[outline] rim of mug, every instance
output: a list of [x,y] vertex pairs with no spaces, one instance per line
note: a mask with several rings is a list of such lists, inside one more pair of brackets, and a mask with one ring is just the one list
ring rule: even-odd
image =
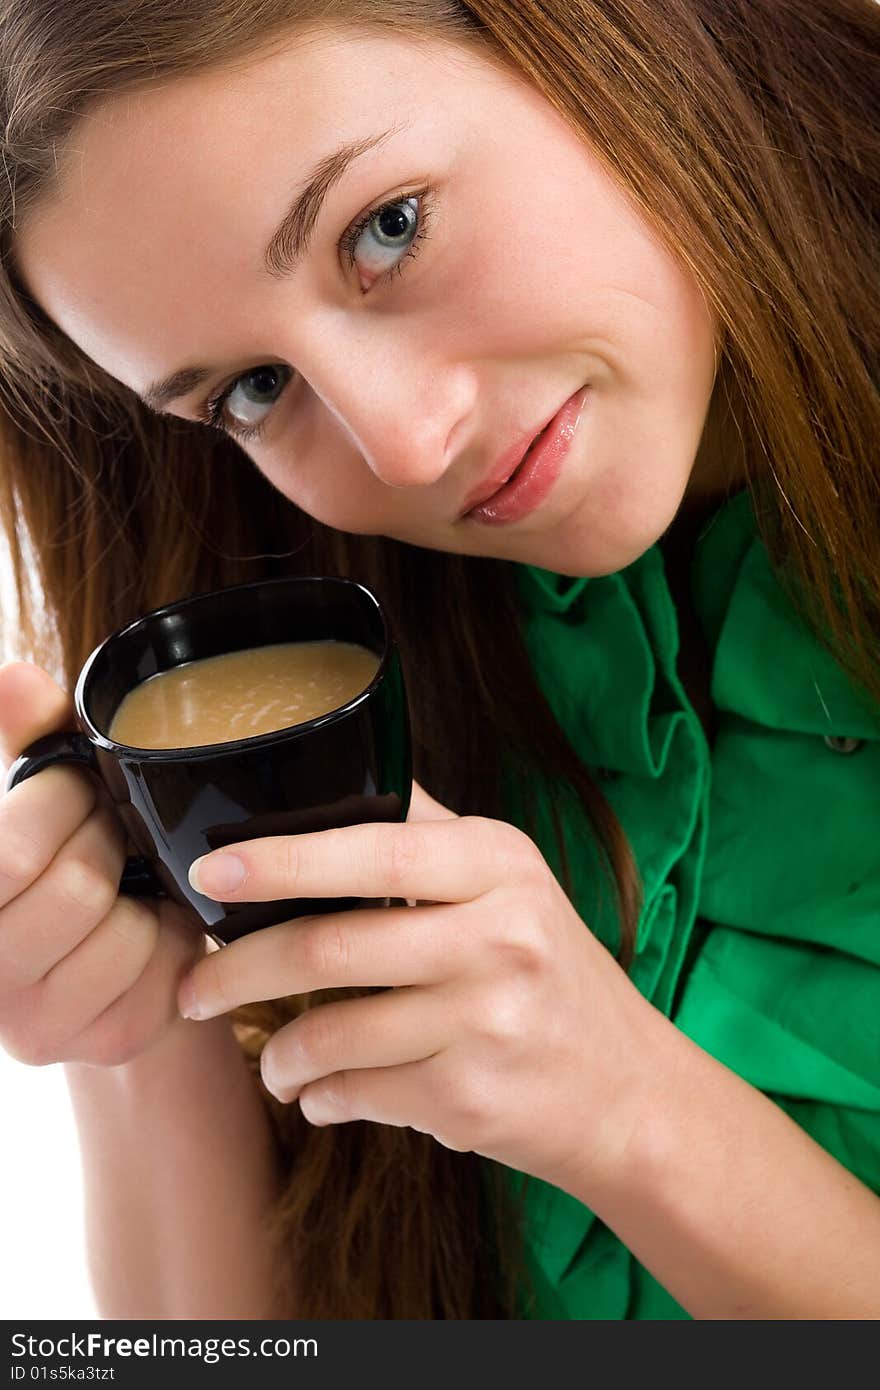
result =
[[[182,597],[147,612],[106,636],[93,650],[83,663],[74,691],[75,710],[91,743],[109,753],[137,754],[141,760],[160,762],[173,755],[176,762],[184,755],[189,761],[271,745],[279,736],[300,737],[350,714],[371,695],[384,678],[396,648],[382,604],[370,588],[361,581],[344,576],[320,575],[296,575],[257,580]],[[245,738],[202,745],[143,748],[114,740],[97,727],[89,715],[85,705],[86,689],[103,654],[109,646],[140,627],[192,604],[245,590],[289,585],[294,586],[316,582],[342,584],[358,590],[370,600],[380,618],[384,635],[384,646],[377,670],[369,685],[344,704],[309,720]]]

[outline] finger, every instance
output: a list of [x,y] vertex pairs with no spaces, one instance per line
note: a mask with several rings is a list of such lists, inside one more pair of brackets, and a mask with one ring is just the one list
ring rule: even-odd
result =
[[[429,795],[417,782],[413,779],[410,805],[407,818],[409,822],[422,820],[451,819],[456,819],[458,815]],[[408,898],[404,900],[411,906],[415,906],[420,902],[426,902],[431,900],[425,899]]]
[[[464,902],[479,897],[510,877],[519,866],[535,861],[539,851],[523,832],[506,823],[479,817],[454,818],[400,823],[370,823],[299,835],[263,837],[235,844],[194,861],[189,870],[190,883],[199,893],[226,901],[262,902],[290,898],[354,897],[420,899],[435,902]],[[240,861],[239,882],[232,887],[221,861]]]
[[438,1130],[445,1131],[443,1111],[438,1107],[436,1094],[430,1082],[431,1070],[444,1056],[436,1052],[432,1057],[393,1067],[344,1070],[310,1083],[301,1089],[298,1099],[303,1116],[313,1125],[320,1126],[358,1119],[400,1127],[410,1127],[418,1132],[430,1134],[442,1142]]
[[75,709],[72,699],[45,670],[31,663],[13,660],[0,666],[0,753],[7,765],[11,764],[29,744],[48,733],[76,727]]
[[32,992],[47,1032],[51,1031],[56,1047],[82,1032],[112,1003],[131,988],[147,966],[156,948],[158,925],[155,909],[145,900],[124,896],[118,898],[110,911],[79,945],[57,964]]
[[[50,862],[37,881],[4,907],[0,924],[0,995],[34,985],[81,943],[111,909],[117,897],[124,856],[124,835],[120,822],[102,806],[79,826]],[[29,783],[22,783],[21,791],[27,790]]]
[[[0,667],[0,762],[3,768],[3,785],[12,763],[28,746],[46,734],[66,730],[78,730],[78,724],[73,700],[44,669],[29,663],[14,660]],[[95,797],[109,807],[114,806],[111,794],[97,776],[91,777],[78,770],[75,775],[87,785],[92,784]],[[127,852],[132,855],[140,852],[127,836]],[[49,769],[44,769],[27,780],[28,784],[42,778]],[[0,797],[4,795],[0,786]]]
[[432,796],[413,779],[410,805],[407,818],[409,822],[442,819],[457,819],[457,815],[432,797]]
[[206,1019],[244,1004],[322,989],[351,986],[384,987],[438,983],[473,969],[480,951],[480,939],[470,914],[461,908],[453,915],[444,904],[425,907],[366,909],[300,919],[265,928],[233,941],[199,962],[182,986],[180,1008],[186,1017]]
[[[76,1059],[69,1045],[139,979],[154,953],[157,933],[156,914],[147,901],[121,896],[108,914],[89,935],[36,985],[8,996],[2,1006],[3,1048],[33,1065],[33,1042],[38,1042],[39,1059],[54,1061]],[[169,1001],[174,995],[173,982],[169,990]]]
[[414,990],[392,990],[368,997],[329,1003],[313,1008],[275,1033],[264,1048],[261,1059],[262,1077],[268,1089],[281,1101],[294,1101],[304,1085],[348,1068],[392,1067],[429,1057],[446,1046],[450,1040],[449,1010],[442,1003],[436,991],[418,989]]
[[83,1031],[68,1041],[64,1049],[64,1060],[113,1065],[138,1056],[157,1039],[177,1020],[176,991],[181,977],[197,957],[205,954],[208,938],[194,926],[189,913],[168,899],[158,899],[148,905],[142,902],[138,905],[158,918],[158,934],[155,948],[141,974],[89,1022]]
[[94,780],[69,768],[53,766],[44,769],[13,788],[0,799],[0,909],[31,888],[48,868],[58,851],[93,812],[98,797]]

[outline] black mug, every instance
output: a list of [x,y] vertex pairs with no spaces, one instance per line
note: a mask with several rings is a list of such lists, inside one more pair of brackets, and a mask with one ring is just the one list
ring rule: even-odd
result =
[[[126,861],[119,892],[131,895],[167,896],[196,914],[199,924],[220,946],[262,927],[305,915],[384,905],[390,901],[352,898],[288,899],[270,902],[225,904],[199,894],[188,882],[188,869],[195,859],[215,849],[253,838],[309,832],[367,822],[406,820],[412,788],[410,726],[399,653],[378,599],[363,585],[351,579],[315,576],[264,580],[181,599],[144,615],[106,638],[88,657],[76,681],[74,704],[80,732],[50,734],[32,743],[9,768],[6,789],[54,763],[75,763],[98,775],[110,794],[131,841],[141,854]],[[142,749],[115,742],[106,734],[120,705],[133,688],[156,674],[201,659],[272,644],[331,639],[360,644],[379,656],[379,666],[369,686],[339,708],[302,723],[242,739],[187,748]]]

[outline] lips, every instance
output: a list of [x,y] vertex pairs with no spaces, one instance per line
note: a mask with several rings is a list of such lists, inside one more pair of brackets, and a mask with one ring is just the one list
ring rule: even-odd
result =
[[545,422],[538,430],[527,437],[522,438],[504,453],[494,469],[467,498],[459,515],[459,519],[463,519],[472,510],[490,499],[516,475],[555,419],[561,407],[559,407],[546,418]]
[[528,449],[534,441],[534,436],[525,443],[519,442],[511,449],[505,452],[496,468],[489,474],[467,498],[460,512],[460,517],[464,516],[467,512],[492,496],[506,483],[522,462]]

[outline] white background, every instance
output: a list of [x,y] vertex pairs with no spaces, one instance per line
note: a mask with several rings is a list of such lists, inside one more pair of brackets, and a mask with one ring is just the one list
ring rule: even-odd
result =
[[[0,1319],[94,1319],[98,1316],[87,1275],[81,1170],[75,1126],[61,1063],[40,1068],[22,1065],[4,1052],[0,1047]],[[22,658],[15,645],[16,607],[10,588],[7,556],[0,552],[0,653],[3,661]],[[0,791],[5,785],[7,765],[0,756]]]
[[98,1317],[87,1276],[80,1164],[74,1122],[61,1064],[37,1068],[18,1063],[0,1049],[0,1104],[3,1118],[0,1161],[0,1319],[93,1319]]

